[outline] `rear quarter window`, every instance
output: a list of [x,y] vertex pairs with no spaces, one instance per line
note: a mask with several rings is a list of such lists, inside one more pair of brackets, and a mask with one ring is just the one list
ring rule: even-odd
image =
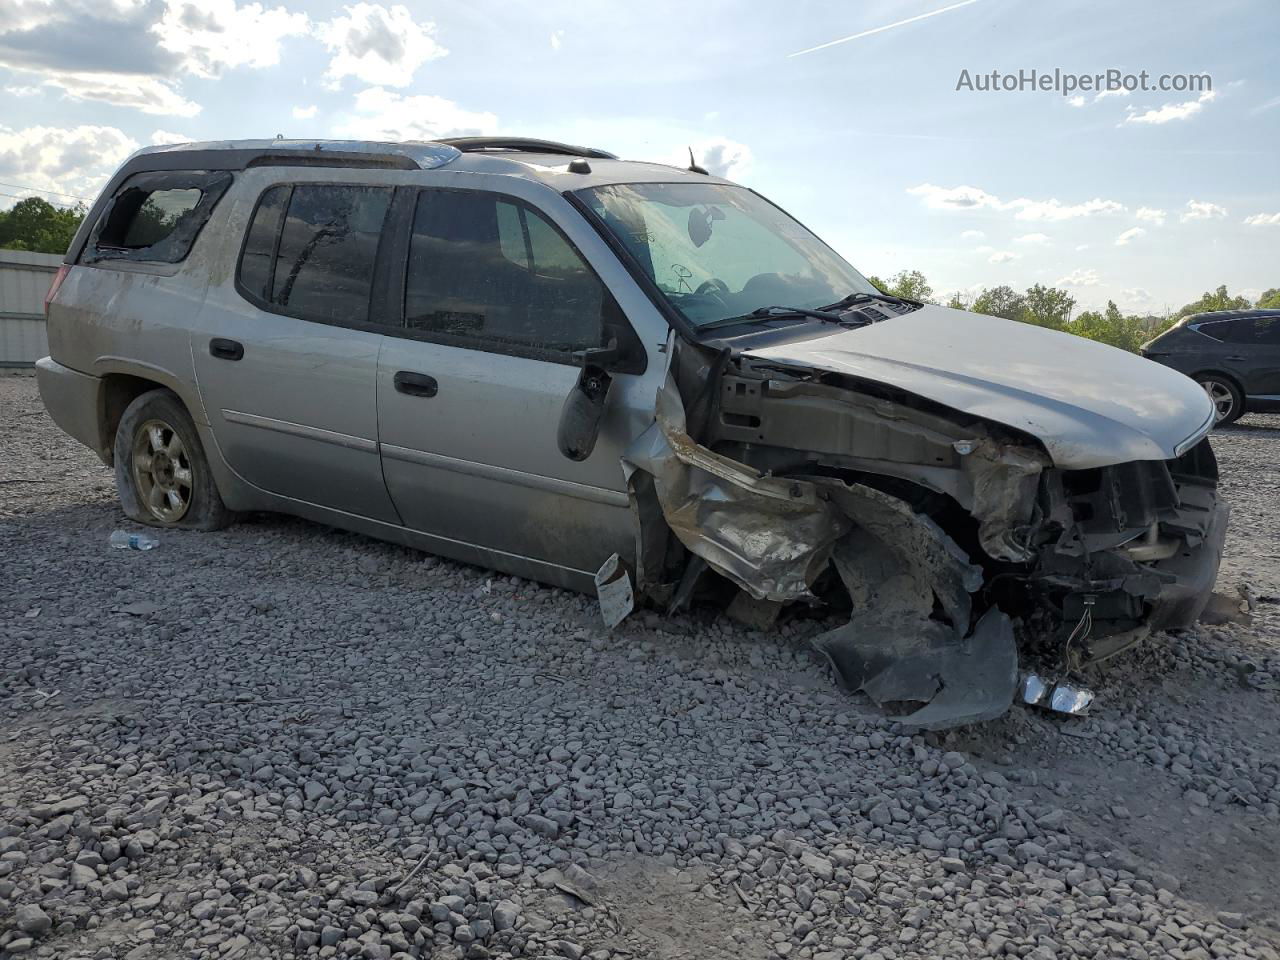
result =
[[232,174],[225,172],[184,171],[171,173],[142,173],[129,178],[117,191],[96,225],[81,260],[88,263],[116,260],[168,263],[178,263],[187,256],[217,203],[232,181]]

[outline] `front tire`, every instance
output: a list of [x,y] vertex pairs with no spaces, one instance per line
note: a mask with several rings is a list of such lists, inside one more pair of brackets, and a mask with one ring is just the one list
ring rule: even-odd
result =
[[1224,425],[1232,423],[1244,413],[1244,400],[1241,391],[1231,380],[1217,374],[1199,374],[1196,379],[1215,406],[1215,425]]
[[126,516],[135,521],[159,527],[210,530],[222,529],[232,521],[234,515],[226,507],[218,491],[193,422],[180,400],[168,390],[158,389],[139,395],[127,407],[118,425],[114,442],[114,469],[119,498]]

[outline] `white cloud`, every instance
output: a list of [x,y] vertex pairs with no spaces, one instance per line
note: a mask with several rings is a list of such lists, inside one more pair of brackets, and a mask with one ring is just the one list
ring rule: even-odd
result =
[[991,254],[988,259],[989,263],[998,264],[1008,262],[1017,259],[1019,255],[1015,253],[1007,251],[996,251]]
[[562,30],[554,30],[550,35],[550,45],[552,50],[558,52],[561,48],[564,31]]
[[158,129],[151,134],[150,141],[152,145],[161,145],[185,143],[193,141],[191,136]]
[[1094,98],[1094,102],[1100,101],[1106,98],[1119,96],[1124,97],[1130,96],[1130,92],[1123,87],[1119,87],[1111,90],[1104,90],[1097,93]]
[[1021,198],[1005,201],[981,188],[965,185],[949,188],[925,183],[907,189],[907,193],[921,197],[927,208],[942,210],[969,210],[986,208],[1014,213],[1015,218],[1021,220],[1055,222],[1083,217],[1120,212],[1127,208],[1115,201],[1096,198],[1076,204],[1063,204],[1058,199],[1036,200]]
[[333,55],[325,76],[335,86],[348,75],[368,84],[398,87],[408,86],[420,65],[444,56],[449,52],[434,39],[435,25],[432,21],[418,22],[404,5],[389,7],[361,2],[344,8],[346,14],[318,25],[315,33]]
[[1226,209],[1214,203],[1189,200],[1187,204],[1187,211],[1180,216],[1180,221],[1185,222],[1199,220],[1206,220],[1226,217],[1228,213]]
[[1280,212],[1271,214],[1259,213],[1245,218],[1244,223],[1251,226],[1280,226]]
[[999,207],[999,199],[979,188],[963,185],[951,188],[946,188],[926,183],[907,189],[907,193],[922,198],[926,206],[932,209],[950,210],[957,209],[977,209],[985,207]]
[[73,128],[35,127],[20,129],[0,128],[0,179],[42,190],[48,190],[91,199],[115,168],[140,145],[119,129],[107,126],[82,125]]
[[1129,108],[1131,112],[1125,118],[1123,124],[1160,125],[1174,121],[1187,119],[1201,112],[1205,104],[1213,101],[1217,94],[1211,90],[1203,93],[1197,99],[1178,103],[1171,103],[1142,112]]
[[659,162],[682,168],[688,166],[690,148],[697,164],[713,175],[730,179],[740,179],[749,171],[753,155],[746,145],[724,137],[711,137],[698,140],[674,150]]
[[146,114],[191,117],[201,112],[201,105],[183,97],[173,84],[153,76],[123,74],[51,72],[45,75],[44,84],[60,91],[66,97],[73,100],[99,102],[136,109]]
[[1135,217],[1139,220],[1153,223],[1157,226],[1162,226],[1165,222],[1167,214],[1165,210],[1155,208],[1141,207],[1135,212]]
[[286,37],[306,34],[310,28],[306,14],[290,12],[283,7],[267,9],[257,2],[239,6],[232,0],[201,0],[198,5],[187,0],[166,0],[164,14],[152,28],[160,47],[179,57],[185,72],[208,78],[217,77],[223,68],[245,66],[262,68],[276,65],[279,61],[281,41]]
[[29,97],[39,95],[42,91],[39,86],[20,85],[2,88],[4,93],[14,97]]
[[293,107],[291,112],[294,119],[305,120],[314,118],[318,112],[318,107],[313,104],[306,106],[297,106]]
[[1147,231],[1141,227],[1134,227],[1124,231],[1116,237],[1115,243],[1118,247],[1127,245],[1133,240],[1145,235]]
[[1257,114],[1280,106],[1280,97],[1276,97],[1255,107],[1250,110],[1250,114]]
[[1069,106],[1077,108],[1085,106],[1086,101],[1084,97],[1080,95],[1076,95],[1068,98],[1067,102]]
[[1050,237],[1043,233],[1029,233],[1015,238],[1013,242],[1030,245],[1048,245],[1052,242]]
[[403,95],[377,86],[362,91],[355,97],[354,114],[336,126],[335,133],[341,137],[377,140],[432,140],[450,136],[491,135],[497,131],[498,119],[493,113],[468,111],[452,101],[431,95]]
[[1069,274],[1057,280],[1055,286],[1089,287],[1098,285],[1101,281],[1095,269],[1076,269]]
[[1124,289],[1121,295],[1123,300],[1131,304],[1143,304],[1151,301],[1152,297],[1149,291],[1143,288],[1136,287]]
[[1077,245],[1075,249],[1078,252],[1087,250],[1091,247],[1088,243],[1084,244]]
[[965,240],[979,240],[985,238],[985,233],[979,230],[971,229],[962,232],[960,236]]

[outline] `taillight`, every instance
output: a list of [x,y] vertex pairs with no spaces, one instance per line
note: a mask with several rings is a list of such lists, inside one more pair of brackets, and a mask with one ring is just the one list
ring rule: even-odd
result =
[[49,309],[69,271],[70,266],[66,264],[62,264],[59,268],[44,299],[44,313],[47,320]]

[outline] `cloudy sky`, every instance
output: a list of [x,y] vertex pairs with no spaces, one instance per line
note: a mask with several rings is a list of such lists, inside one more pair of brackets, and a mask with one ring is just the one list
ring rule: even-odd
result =
[[[0,0],[0,194],[0,207],[38,189],[49,200],[91,199],[113,167],[138,146],[154,142],[274,136],[422,139],[469,132],[540,136],[600,146],[631,158],[672,160],[691,144],[703,163],[770,196],[822,235],[863,271],[886,276],[906,267],[923,270],[940,293],[1005,283],[1021,288],[1037,282],[1067,286],[1085,307],[1113,299],[1130,312],[1173,308],[1220,284],[1251,294],[1280,284],[1280,62],[1280,4],[1273,0],[890,0],[758,2],[539,3],[242,3],[230,0]],[[1208,74],[1212,90],[1121,93],[956,90],[963,76],[1056,69],[1071,73]]]

